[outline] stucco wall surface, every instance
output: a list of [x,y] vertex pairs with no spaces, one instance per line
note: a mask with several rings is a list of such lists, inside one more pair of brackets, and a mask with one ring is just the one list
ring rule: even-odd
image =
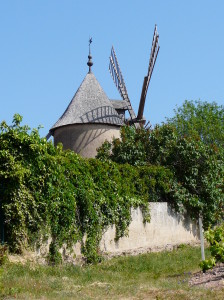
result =
[[[132,221],[129,227],[128,235],[121,238],[117,241],[115,241],[115,226],[108,227],[103,234],[100,244],[100,250],[102,254],[110,257],[125,254],[129,254],[134,255],[142,253],[152,252],[164,250],[171,250],[181,244],[199,244],[199,234],[198,227],[195,222],[192,222],[189,216],[176,213],[171,208],[165,201],[161,203],[149,203],[150,208],[151,222],[144,224],[143,221],[143,216],[140,208],[132,209],[131,213],[132,217]],[[73,246],[73,251],[67,250],[65,244],[60,250],[63,256],[64,260],[77,263],[82,262],[81,243],[79,242]],[[36,254],[39,258],[43,258],[47,256],[51,239],[48,239],[41,247],[37,249]]]
[[143,216],[140,208],[132,209],[132,221],[129,227],[129,231],[128,236],[122,237],[116,243],[115,238],[115,226],[110,227],[103,235],[100,245],[100,250],[107,253],[117,255],[121,253],[140,253],[168,249],[172,248],[178,244],[187,243],[194,244],[199,242],[199,234],[197,225],[186,215],[181,215],[174,212],[166,202],[160,203],[150,203],[150,211],[151,219],[150,223],[143,224]]
[[120,138],[120,127],[111,125],[103,124],[76,124],[72,125],[69,125],[57,128],[54,132],[54,143],[56,146],[59,142],[63,144],[63,149],[69,149],[73,150],[77,153],[84,157],[93,158],[95,157],[97,153],[96,149],[100,147],[103,143],[106,140],[110,141],[114,138]]

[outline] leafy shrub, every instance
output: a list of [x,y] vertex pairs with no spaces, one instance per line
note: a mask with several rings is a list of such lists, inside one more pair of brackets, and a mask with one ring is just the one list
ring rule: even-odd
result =
[[211,258],[203,261],[198,265],[201,267],[201,268],[203,272],[205,272],[210,269],[211,269],[216,265],[216,261],[214,257]]
[[147,157],[149,142],[148,138],[151,130],[147,129],[140,128],[136,130],[134,126],[123,126],[120,131],[121,139],[115,139],[111,142],[105,141],[101,147],[99,147],[98,152],[96,158],[97,158],[103,161],[107,160],[111,160],[118,163],[122,164],[127,163],[136,166],[147,165]]
[[224,222],[221,226],[217,226],[213,229],[210,228],[206,233],[205,231],[205,236],[206,240],[210,243],[209,249],[212,257],[210,259],[200,262],[200,266],[204,272],[209,269],[213,268],[216,264],[217,262],[221,262],[224,263]]
[[174,206],[177,211],[187,210],[190,215],[193,219],[198,219],[199,214],[203,214],[204,227],[207,228],[211,224],[215,224],[218,220],[222,220],[224,216],[224,153],[222,149],[206,143],[197,135],[180,135],[176,128],[168,124],[165,124],[161,126],[157,126],[152,130],[142,128],[138,129],[128,126],[124,126],[121,130],[121,140],[115,139],[110,143],[107,140],[98,150],[98,159],[105,161],[114,161],[122,164],[129,163],[135,166],[161,166],[169,169],[173,179],[170,186],[170,193],[166,195],[166,200],[170,202]]
[[48,259],[49,263],[53,265],[57,265],[62,263],[62,256],[60,252],[59,253],[58,248],[55,242],[51,242],[49,249]]
[[54,147],[51,142],[47,142],[45,138],[40,137],[37,129],[30,130],[28,126],[20,126],[21,119],[20,115],[15,115],[11,127],[3,121],[0,126],[0,174],[2,207],[5,220],[5,236],[10,250],[19,253],[25,247],[31,246],[37,241],[45,237],[51,236],[53,241],[50,248],[49,258],[52,263],[61,262],[57,250],[64,244],[70,246],[86,237],[82,250],[88,262],[99,261],[99,243],[104,229],[115,223],[117,240],[126,233],[131,220],[130,208],[140,206],[145,216],[145,221],[149,220],[148,201],[162,201],[166,198],[169,191],[172,179],[172,174],[161,166],[134,167],[128,164],[122,165],[110,161],[104,162],[94,159],[83,159],[72,151],[63,151],[61,146]]

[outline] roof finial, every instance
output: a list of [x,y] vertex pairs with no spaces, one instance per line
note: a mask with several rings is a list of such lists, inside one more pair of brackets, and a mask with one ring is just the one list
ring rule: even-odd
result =
[[91,73],[91,68],[93,64],[92,59],[90,48],[90,44],[92,43],[92,38],[90,38],[89,41],[89,52],[87,65],[89,66],[89,73]]

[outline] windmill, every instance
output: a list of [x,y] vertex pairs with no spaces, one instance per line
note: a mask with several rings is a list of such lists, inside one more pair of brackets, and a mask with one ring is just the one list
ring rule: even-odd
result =
[[160,47],[159,44],[159,35],[157,30],[157,26],[155,25],[154,33],[153,38],[150,57],[149,61],[148,72],[144,78],[141,95],[140,99],[138,112],[137,117],[131,104],[127,91],[123,77],[120,67],[118,63],[117,57],[113,46],[112,46],[109,66],[109,70],[116,86],[122,98],[126,103],[126,108],[129,112],[130,118],[128,121],[129,124],[134,124],[136,128],[144,125],[145,121],[143,115],[148,88],[152,74]]

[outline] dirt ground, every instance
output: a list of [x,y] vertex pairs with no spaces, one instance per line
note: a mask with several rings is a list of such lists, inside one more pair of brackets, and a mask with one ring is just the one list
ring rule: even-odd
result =
[[189,282],[189,285],[192,286],[203,286],[206,288],[210,288],[214,289],[219,288],[223,288],[224,286],[224,264],[219,264],[211,270],[209,270],[204,273],[201,271],[194,274],[192,276]]

